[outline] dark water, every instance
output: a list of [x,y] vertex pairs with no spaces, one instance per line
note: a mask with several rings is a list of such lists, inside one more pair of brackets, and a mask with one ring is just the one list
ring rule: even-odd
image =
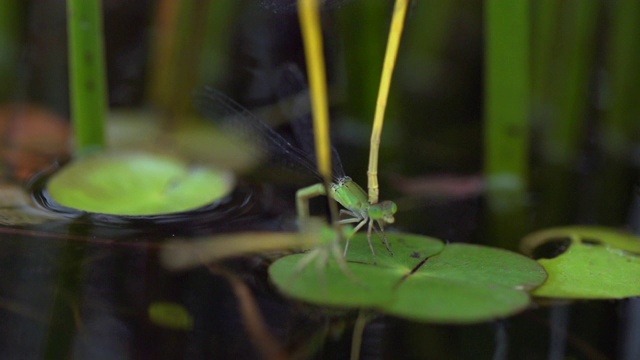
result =
[[[235,301],[226,280],[212,274],[205,268],[185,273],[170,273],[160,266],[157,255],[161,241],[177,236],[183,237],[207,235],[242,230],[281,230],[281,226],[257,198],[260,192],[247,187],[239,189],[227,198],[209,206],[185,213],[146,217],[91,214],[62,207],[50,198],[44,188],[47,173],[33,179],[26,190],[32,191],[34,209],[47,211],[60,217],[37,224],[6,226],[0,229],[0,359],[71,358],[91,359],[162,358],[210,358],[213,354],[251,358],[256,355],[243,332]],[[149,320],[148,307],[159,300],[183,305],[194,318],[192,331],[177,331],[155,325]],[[260,259],[247,258],[231,262],[230,266],[235,267],[255,278],[259,277]]]
[[[210,206],[187,213],[149,217],[126,217],[84,213],[61,207],[51,200],[43,189],[46,174],[36,177],[30,184],[34,205],[64,217],[37,225],[2,227],[0,233],[0,359],[71,358],[86,359],[259,359],[263,355],[240,309],[240,301],[226,277],[204,266],[190,271],[174,273],[164,269],[158,259],[158,249],[163,240],[175,236],[185,237],[236,231],[281,230],[287,227],[282,215],[264,205],[265,193],[249,188],[239,189],[230,197]],[[559,304],[541,303],[511,318],[469,326],[453,326],[420,324],[378,314],[364,330],[362,359],[635,359],[640,349],[638,299],[621,301],[594,301]],[[285,354],[296,355],[300,358],[345,359],[349,357],[352,329],[356,313],[306,306],[283,298],[270,286],[267,276],[268,259],[249,256],[226,261],[216,266],[234,274],[248,286],[266,326]],[[160,301],[181,304],[193,318],[192,329],[172,329],[154,323],[148,316],[149,305]]]

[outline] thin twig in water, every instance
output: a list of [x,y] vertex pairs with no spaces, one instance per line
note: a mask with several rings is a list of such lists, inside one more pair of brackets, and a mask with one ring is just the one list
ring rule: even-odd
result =
[[249,287],[237,276],[219,266],[209,264],[208,268],[213,273],[224,277],[229,283],[235,295],[239,302],[239,308],[242,318],[250,337],[263,357],[270,360],[285,360],[290,358],[277,339],[272,336],[262,316],[258,306]]
[[350,360],[356,360],[360,358],[361,346],[362,346],[364,330],[368,321],[368,317],[364,310],[359,310],[357,319],[354,325],[352,337]]

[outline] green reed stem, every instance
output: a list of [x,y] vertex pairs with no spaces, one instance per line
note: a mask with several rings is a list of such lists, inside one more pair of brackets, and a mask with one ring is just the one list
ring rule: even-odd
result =
[[[543,34],[552,32],[556,35],[540,39],[536,50],[554,53],[550,63],[535,64],[533,69],[541,68],[537,75],[545,81],[544,86],[538,89],[537,103],[541,122],[540,133],[541,164],[539,184],[540,188],[540,199],[536,226],[542,227],[563,224],[575,221],[576,208],[579,195],[576,190],[577,174],[574,167],[579,158],[583,144],[585,119],[588,101],[588,91],[591,66],[594,60],[595,49],[594,45],[599,5],[597,0],[572,0],[556,5],[554,10],[561,13],[547,16],[557,19],[559,17],[563,20],[555,23],[547,20],[538,27]],[[541,28],[544,26],[556,26],[552,29]],[[550,42],[544,45],[543,40]]]
[[[152,44],[152,69],[149,84],[149,91],[151,100],[155,106],[161,109],[174,121],[185,120],[182,116],[188,111],[192,102],[192,92],[199,80],[203,60],[204,44],[210,44],[211,40],[206,37],[212,35],[208,30],[209,24],[217,24],[221,22],[219,16],[211,17],[215,15],[228,15],[225,8],[230,6],[230,2],[188,1],[179,1],[165,0],[159,2],[155,19],[155,34]],[[206,66],[211,68],[212,62],[207,62]],[[226,12],[217,12],[221,9]],[[214,56],[221,57],[220,53]]]
[[601,153],[603,167],[600,171],[596,186],[600,191],[596,202],[598,222],[607,225],[620,225],[626,220],[624,216],[629,205],[631,179],[635,179],[637,175],[630,162],[634,145],[639,140],[640,128],[638,120],[640,113],[640,103],[637,98],[640,93],[640,48],[637,43],[640,38],[640,2],[633,0],[619,0],[614,3],[611,22],[612,26],[608,50],[608,72],[610,76],[610,93],[607,99],[608,109],[602,118],[600,136]]
[[6,100],[15,90],[19,48],[20,42],[20,22],[22,21],[23,9],[23,3],[18,0],[6,0],[0,2],[0,84],[3,84],[0,88],[0,100]]
[[554,42],[557,35],[556,29],[560,20],[560,7],[561,3],[556,0],[537,0],[533,5],[532,10],[533,14],[532,35],[531,41],[532,49],[532,84],[534,113],[544,111],[544,109],[539,109],[538,106],[544,107],[544,100],[547,98],[550,87],[549,81],[553,78],[550,76],[555,55]]
[[105,144],[105,119],[107,107],[107,94],[103,36],[102,13],[102,4],[100,0],[68,0],[67,5],[69,48],[69,69],[71,96],[71,107],[75,138],[75,154],[84,154],[90,151],[103,148]]
[[529,1],[512,1],[488,0],[485,4],[486,67],[485,84],[485,121],[486,125],[485,142],[485,168],[490,231],[499,245],[514,248],[518,238],[527,230],[526,203],[528,176],[530,92],[529,35]]
[[[389,27],[389,15],[391,11],[390,2],[382,1],[373,1],[371,2],[355,2],[346,6],[340,19],[341,27],[346,30],[341,32],[345,46],[345,57],[347,69],[347,90],[349,110],[354,116],[368,123],[374,116],[375,107],[386,42],[386,38]],[[362,24],[366,24],[366,31],[361,31]]]

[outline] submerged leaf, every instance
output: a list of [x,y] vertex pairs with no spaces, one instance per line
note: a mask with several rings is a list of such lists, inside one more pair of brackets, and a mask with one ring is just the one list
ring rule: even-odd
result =
[[544,270],[534,261],[520,255],[503,250],[470,245],[445,245],[439,240],[416,235],[388,233],[387,237],[394,252],[392,257],[377,240],[375,244],[378,255],[378,263],[374,265],[364,233],[355,235],[347,257],[349,270],[354,276],[346,277],[335,261],[331,260],[325,268],[308,267],[301,270],[298,265],[304,254],[284,257],[272,264],[269,270],[272,280],[283,293],[301,300],[322,305],[346,307],[374,308],[382,312],[415,320],[448,323],[463,323],[483,321],[512,314],[526,307],[530,300],[527,291],[541,284],[546,276]]
[[610,299],[640,296],[640,238],[617,230],[600,227],[583,227],[575,226],[549,229],[530,234],[522,240],[522,248],[526,253],[533,254],[536,249],[557,241],[561,239],[569,239],[568,245],[561,254],[550,259],[542,258],[537,261],[546,269],[549,275],[547,282],[533,292],[534,296],[559,298],[594,299]]
[[148,309],[148,314],[150,321],[159,326],[176,330],[191,330],[193,327],[193,318],[186,308],[180,304],[169,302],[161,302],[151,303]]
[[174,158],[147,154],[124,154],[104,153],[83,158],[66,166],[52,177],[48,184],[48,189],[53,199],[64,206],[91,212],[121,215],[154,215],[186,211],[207,205],[227,195],[233,189],[233,177],[230,173],[210,168],[192,167]]

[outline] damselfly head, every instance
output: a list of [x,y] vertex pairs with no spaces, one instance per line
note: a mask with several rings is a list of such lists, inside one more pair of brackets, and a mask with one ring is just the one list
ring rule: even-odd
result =
[[383,221],[384,223],[389,224],[393,223],[395,220],[394,215],[397,211],[397,205],[392,201],[383,201],[376,204],[370,205],[368,212],[370,217],[375,220]]

